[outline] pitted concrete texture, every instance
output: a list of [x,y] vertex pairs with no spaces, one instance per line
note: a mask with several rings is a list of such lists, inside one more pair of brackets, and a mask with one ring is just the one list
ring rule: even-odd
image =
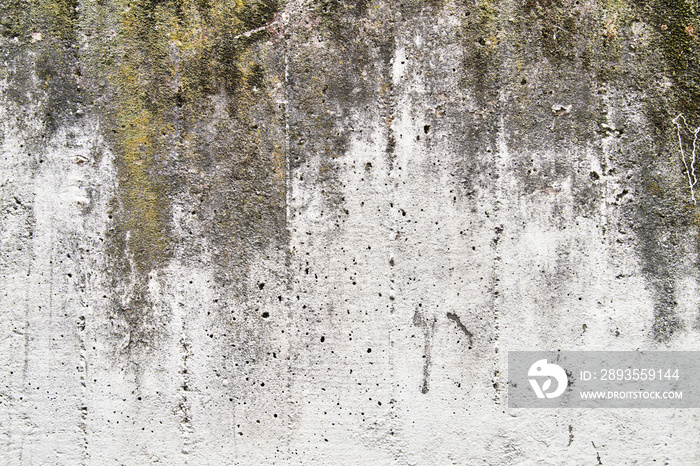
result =
[[453,464],[700,464],[698,410],[510,409],[507,405],[507,354],[515,350],[700,350],[699,194],[696,128],[700,127],[700,3],[696,0],[399,0],[288,0],[13,0],[1,5],[0,158],[0,356],[0,464],[242,464],[434,465]]

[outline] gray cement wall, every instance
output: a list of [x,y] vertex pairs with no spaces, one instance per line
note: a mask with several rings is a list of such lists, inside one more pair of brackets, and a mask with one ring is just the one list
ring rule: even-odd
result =
[[507,352],[515,350],[700,350],[697,190],[692,131],[700,125],[700,76],[698,0],[558,0],[370,1],[12,0],[1,5],[0,135],[0,325],[0,462],[4,464],[410,464],[700,464],[698,410],[516,410],[507,408]]

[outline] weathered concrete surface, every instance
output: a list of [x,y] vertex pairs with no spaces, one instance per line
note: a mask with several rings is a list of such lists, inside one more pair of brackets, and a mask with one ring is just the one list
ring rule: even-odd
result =
[[700,460],[696,410],[510,410],[506,404],[506,352],[521,349],[700,349],[698,226],[692,131],[700,125],[700,76],[698,0],[496,0],[371,2],[365,1],[13,0],[2,5],[0,253],[2,464],[697,464]]

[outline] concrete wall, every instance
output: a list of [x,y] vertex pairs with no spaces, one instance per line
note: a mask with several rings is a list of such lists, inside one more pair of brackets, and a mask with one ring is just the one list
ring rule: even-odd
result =
[[0,144],[0,358],[0,461],[4,464],[399,464],[695,464],[700,462],[697,410],[514,410],[506,407],[507,353],[513,350],[700,349],[699,193],[695,184],[694,131],[700,124],[699,3],[695,0],[406,0],[376,3],[364,0],[256,1],[208,0],[11,0],[1,5]]

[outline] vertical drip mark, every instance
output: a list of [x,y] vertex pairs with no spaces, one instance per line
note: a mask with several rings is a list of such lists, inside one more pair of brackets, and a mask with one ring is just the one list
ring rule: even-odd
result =
[[[498,173],[498,179],[496,196],[496,200],[494,208],[495,219],[497,224],[494,228],[494,238],[492,242],[493,246],[494,258],[492,273],[492,307],[494,331],[494,354],[497,355],[499,351],[499,338],[500,334],[499,315],[499,307],[502,301],[500,294],[500,267],[501,261],[499,244],[501,239],[504,228],[503,224],[499,224],[501,208],[507,200],[508,190],[507,182],[510,157],[506,141],[505,132],[505,123],[503,115],[501,115],[499,125],[496,143],[497,145],[495,153],[496,161],[496,169]],[[496,400],[500,400],[500,395],[498,375],[499,358],[495,355],[494,362],[494,375],[493,386],[496,391]]]
[[87,352],[85,342],[85,338],[86,320],[84,310],[87,305],[81,299],[81,314],[78,318],[77,324],[78,328],[79,358],[79,377],[81,394],[79,402],[80,402],[79,413],[80,417],[79,426],[82,437],[82,453],[84,464],[88,459],[88,429],[87,425],[88,417],[87,394],[87,381],[88,375]]
[[237,399],[234,398],[235,403],[234,403],[232,411],[232,424],[231,428],[232,428],[234,432],[233,439],[233,454],[234,460],[238,458],[237,443],[236,410],[237,404]]
[[387,140],[385,152],[389,161],[389,166],[392,167],[395,156],[396,141],[393,122],[395,117],[396,109],[395,94],[394,85],[389,77],[385,77],[381,90],[381,99],[383,110],[383,114],[384,123],[386,128]]
[[385,151],[390,169],[392,168],[395,157],[396,140],[394,130],[394,121],[396,110],[395,83],[392,61],[400,60],[396,53],[396,41],[392,23],[391,29],[388,33],[391,41],[380,46],[380,53],[383,58],[383,64],[382,81],[380,91],[381,115],[386,131],[386,135],[387,141]]
[[[385,151],[388,163],[386,176],[393,186],[393,180],[396,140],[394,130],[394,121],[396,117],[396,99],[395,92],[398,79],[395,75],[394,70],[396,62],[399,58],[397,52],[397,40],[393,24],[394,19],[392,16],[392,56],[384,66],[382,91],[385,86],[389,86],[388,116],[387,139]],[[392,389],[391,394],[392,400],[397,398],[397,384],[395,384],[394,333],[394,325],[396,325],[396,308],[395,301],[396,291],[395,280],[396,276],[395,267],[395,255],[397,243],[399,239],[398,226],[394,216],[390,216],[391,222],[388,233],[389,237],[389,250],[390,256],[388,261],[389,269],[388,273],[389,281],[389,318],[388,329],[389,351],[389,373]],[[396,193],[394,189],[388,190],[389,204],[393,207]],[[392,414],[396,406],[391,402]]]
[[183,454],[189,454],[190,439],[193,433],[193,428],[191,423],[190,410],[191,412],[190,404],[187,398],[187,393],[190,389],[190,378],[188,372],[188,365],[187,361],[191,354],[185,331],[185,325],[183,321],[182,335],[180,340],[180,344],[182,357],[182,366],[181,370],[182,378],[182,394],[177,407],[180,418],[180,430],[183,440]]
[[[290,99],[289,78],[289,25],[290,15],[288,11],[283,11],[281,15],[282,22],[284,47],[283,46],[284,66],[284,103],[285,141],[285,225],[287,237],[287,244],[285,261],[286,281],[287,292],[291,297],[293,284],[291,240],[292,230],[291,225],[292,177],[291,168],[289,103]],[[287,369],[286,398],[288,410],[295,405],[292,396],[292,358],[287,358]],[[234,434],[233,442],[234,458],[237,458],[237,435],[235,431],[237,399],[232,411]],[[286,309],[288,324],[294,321],[292,313],[292,306],[290,300],[286,298],[284,305]],[[288,446],[291,444],[292,416],[286,416],[288,434],[285,439]],[[287,348],[290,349],[289,337],[287,337]]]
[[[88,392],[87,385],[89,378],[88,370],[89,370],[86,342],[86,310],[89,306],[89,302],[86,296],[86,289],[88,285],[88,274],[82,269],[78,276],[79,279],[78,286],[80,294],[80,309],[76,324],[78,330],[77,335],[79,347],[79,380],[80,384],[79,415],[80,416],[79,425],[82,437],[82,454],[83,464],[87,464],[89,460],[88,437]],[[50,294],[49,299],[49,306],[52,307],[52,297]],[[50,269],[53,270],[53,264]]]
[[429,390],[429,384],[431,364],[432,340],[432,335],[434,331],[435,319],[429,322],[424,317],[416,308],[413,318],[413,324],[423,329],[424,336],[423,373],[423,381],[421,387],[421,393],[427,394]]
[[[25,291],[25,297],[24,301],[25,305],[24,345],[23,366],[21,392],[25,392],[23,388],[27,386],[27,381],[29,357],[29,346],[31,340],[29,336],[30,328],[30,310],[29,306],[30,298],[30,291],[32,288],[28,282]],[[19,463],[23,465],[23,457],[25,438],[26,433],[22,433],[21,436],[19,454]],[[29,419],[28,415],[25,413],[20,413],[19,419],[20,418],[22,422],[28,423]],[[27,281],[31,281],[31,259],[27,269]],[[21,430],[27,432],[26,428]]]
[[283,11],[282,15],[284,34],[284,102],[285,138],[285,218],[284,220],[288,236],[290,233],[290,227],[289,225],[291,208],[290,205],[291,197],[290,142],[289,109],[289,71],[288,30],[289,13]]
[[[51,332],[54,328],[53,319],[53,296],[54,274],[54,262],[56,258],[54,252],[54,248],[52,248],[49,260],[49,289],[48,302],[49,324],[48,328],[49,330],[49,336],[50,340],[49,345],[50,352],[49,353],[50,356],[54,354],[55,341]],[[50,232],[50,238],[52,246],[56,244],[54,237],[54,231],[53,227]],[[50,362],[48,369],[50,371],[53,364]],[[52,215],[51,222],[53,225],[55,221]]]

